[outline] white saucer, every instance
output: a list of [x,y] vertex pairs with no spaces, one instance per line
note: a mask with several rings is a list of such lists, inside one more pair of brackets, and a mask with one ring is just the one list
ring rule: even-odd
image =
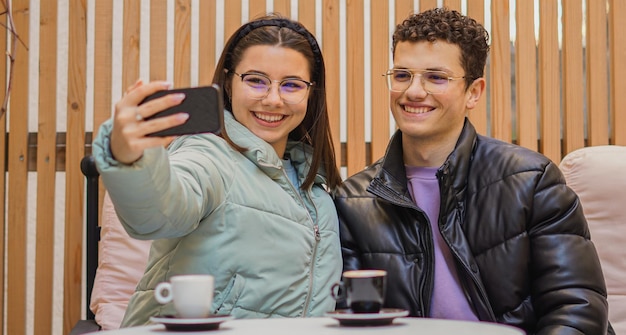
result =
[[220,324],[225,321],[233,319],[233,316],[227,315],[213,315],[206,318],[181,318],[171,315],[166,315],[162,316],[151,317],[150,320],[155,323],[159,323],[164,324],[167,330],[180,331],[213,330],[218,329]]
[[352,326],[378,326],[391,324],[395,318],[408,316],[409,312],[406,310],[402,309],[382,308],[379,313],[354,313],[349,309],[337,310],[333,312],[327,312],[325,315],[333,318],[339,321],[341,325]]

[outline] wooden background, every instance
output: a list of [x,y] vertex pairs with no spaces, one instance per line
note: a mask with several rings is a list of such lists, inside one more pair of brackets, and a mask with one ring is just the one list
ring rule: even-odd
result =
[[480,107],[469,115],[479,132],[539,151],[557,162],[568,152],[586,146],[609,144],[626,145],[626,61],[625,28],[626,0],[538,0],[534,1],[490,0],[145,0],[0,0],[12,15],[2,14],[0,22],[15,31],[20,38],[14,41],[11,34],[0,35],[0,45],[6,45],[7,57],[0,59],[0,97],[4,98],[12,71],[9,107],[0,117],[0,161],[7,173],[0,175],[2,211],[0,237],[0,277],[6,289],[0,291],[0,328],[7,334],[65,334],[83,314],[83,269],[84,180],[79,167],[80,158],[89,153],[93,130],[111,114],[114,103],[135,80],[170,79],[176,87],[210,84],[214,65],[225,39],[243,22],[269,10],[299,19],[319,38],[327,65],[328,101],[336,146],[344,176],[353,174],[382,155],[394,125],[390,117],[383,74],[390,65],[390,36],[394,26],[411,12],[443,5],[459,10],[484,23],[491,33],[491,51],[487,67],[488,91]]

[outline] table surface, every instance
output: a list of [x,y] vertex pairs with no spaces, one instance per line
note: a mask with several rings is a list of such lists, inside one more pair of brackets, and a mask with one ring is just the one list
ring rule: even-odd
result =
[[525,333],[516,328],[504,325],[482,322],[473,322],[420,318],[396,318],[392,324],[383,326],[369,326],[365,327],[341,326],[337,320],[327,317],[319,318],[286,318],[229,320],[222,323],[217,330],[187,332],[167,331],[162,324],[103,331],[94,334],[102,335],[152,335],[156,334],[171,335],[177,334],[182,335],[196,334],[227,335],[237,335],[250,334],[261,335],[265,334],[280,335],[294,334],[303,335],[313,334],[318,335],[374,334],[397,335],[418,335],[422,334],[435,335],[471,335],[475,334],[486,335],[524,335]]

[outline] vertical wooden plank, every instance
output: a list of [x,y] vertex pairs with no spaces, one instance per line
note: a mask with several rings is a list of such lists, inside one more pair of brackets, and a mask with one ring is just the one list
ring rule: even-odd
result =
[[565,150],[563,155],[584,146],[584,131],[583,98],[584,94],[582,69],[583,69],[581,28],[582,28],[582,7],[581,0],[570,0],[562,2],[563,28],[563,49],[562,56],[563,72],[562,81],[563,85],[564,117],[564,137],[563,141]]
[[338,167],[341,167],[341,159],[342,155],[340,139],[340,65],[339,61],[340,57],[339,20],[339,0],[323,0],[323,11],[322,26],[323,32],[322,49],[325,61],[326,69],[327,100],[330,124],[332,136],[334,140],[334,150],[337,157]]
[[[298,21],[302,24],[315,36],[317,41],[321,48],[320,36],[316,35],[316,0],[300,0],[298,3]],[[324,61],[326,68],[325,75],[326,73],[326,82],[325,82],[327,94],[328,94],[330,84],[328,78],[328,63],[329,59],[325,58]],[[339,143],[339,137],[332,137],[333,145]],[[330,106],[327,106],[329,114],[330,112]],[[340,161],[339,156],[336,160]],[[330,122],[332,127],[332,119]]]
[[26,255],[27,198],[28,182],[27,167],[28,137],[28,108],[29,100],[28,93],[29,57],[27,47],[29,43],[29,17],[30,11],[29,0],[13,0],[12,5],[12,13],[15,30],[21,41],[17,43],[14,56],[14,70],[9,111],[12,115],[10,122],[8,157],[8,217],[7,233],[7,292],[11,292],[7,295],[6,304],[11,307],[6,310],[7,334],[26,334]]
[[56,92],[53,88],[57,87],[57,2],[51,1],[40,2],[39,39],[40,49],[39,72],[39,95],[37,147],[37,174],[36,227],[36,245],[34,315],[34,334],[48,335],[52,327],[53,305],[54,237],[55,209],[55,202],[49,200],[55,198],[56,163],[56,107]]
[[[395,19],[394,32],[396,27],[396,26],[400,24],[405,20],[411,15],[415,13],[423,11],[423,6],[427,6],[425,1],[420,1],[420,10],[414,9],[414,4],[412,0],[395,0],[395,11],[394,15]],[[390,39],[390,49],[392,46],[392,42],[393,30]],[[434,8],[432,7],[428,7],[427,9]],[[389,95],[389,91],[387,90],[387,91]],[[393,59],[393,53],[392,56]]]
[[85,0],[69,0],[68,27],[68,58],[67,113],[66,162],[71,162],[66,164],[65,203],[65,242],[64,293],[64,311],[63,331],[66,335],[81,316],[82,284],[83,273],[82,268],[83,232],[84,178],[80,170],[79,162],[84,155],[85,131],[86,68],[86,50],[87,38],[86,33],[87,5]]
[[587,59],[586,63],[587,85],[588,145],[592,146],[608,144],[609,136],[609,113],[608,109],[609,101],[608,77],[607,68],[608,64],[607,55],[608,50],[606,1],[586,1],[587,24],[586,35],[586,53]]
[[282,15],[286,17],[290,17],[290,0],[274,0],[273,5],[273,11]]
[[419,12],[422,12],[426,10],[438,7],[437,2],[437,0],[420,0],[419,3]]
[[518,144],[534,151],[538,151],[537,110],[537,103],[536,46],[534,30],[534,1],[516,1],[516,47],[515,57],[516,79],[516,100],[517,132]]
[[122,53],[123,57],[122,88],[124,90],[134,84],[139,79],[140,39],[140,23],[141,17],[140,13],[141,1],[124,1],[123,36],[123,49]]
[[225,43],[237,29],[241,26],[242,22],[241,14],[242,12],[242,8],[241,1],[234,1],[225,1],[224,6],[224,39]]
[[347,169],[348,175],[352,175],[365,167],[365,151],[364,124],[364,98],[366,95],[364,91],[364,36],[363,32],[364,22],[363,16],[364,11],[363,2],[360,0],[347,0],[346,5],[346,25],[347,29],[346,34],[350,38],[347,38],[347,67],[346,71],[348,80],[347,91],[347,144],[346,148],[347,156]]
[[[93,139],[97,136],[100,125],[112,115],[112,104],[111,100],[112,92],[112,43],[113,1],[95,1],[95,8],[94,37],[94,76],[93,80],[94,86],[93,90],[98,94],[94,94],[93,129]],[[103,204],[104,195],[106,191],[104,187],[99,187],[99,204]],[[99,206],[99,218],[101,215],[101,206]]]
[[461,0],[444,0],[443,2],[443,6],[453,10],[459,11],[460,13],[461,9]]
[[511,47],[509,33],[509,5],[508,1],[492,1],[491,6],[492,19],[491,32],[492,36],[491,53],[491,71],[490,75],[491,83],[491,125],[493,137],[508,142],[512,142],[511,126],[512,128],[511,105]]
[[[406,19],[413,13],[418,12],[414,9],[412,0],[395,0],[395,23],[398,24],[402,23]],[[425,2],[420,1],[420,6]],[[422,7],[420,7],[420,11],[422,11]]]
[[199,23],[198,32],[199,36],[198,55],[199,62],[198,63],[198,84],[201,86],[211,85],[214,71],[217,60],[215,55],[216,51],[215,43],[216,39],[216,29],[215,24],[216,12],[215,3],[212,1],[199,1]]
[[610,104],[612,120],[612,131],[611,136],[613,140],[611,144],[620,145],[626,145],[626,93],[626,79],[626,61],[626,34],[624,34],[624,27],[623,18],[626,17],[626,1],[620,0],[610,0],[610,19],[609,23],[610,37],[610,81],[611,97]]
[[191,0],[176,0],[175,4],[174,23],[174,87],[186,87],[190,86],[191,78],[190,39],[191,31]]
[[[7,167],[7,143],[6,139],[7,131],[7,113],[6,109],[8,106],[4,105],[7,94],[7,83],[9,79],[8,63],[10,63],[8,57],[11,53],[8,43],[7,34],[0,34],[0,45],[6,52],[0,58],[0,166]],[[5,232],[7,227],[7,223],[5,217],[7,213],[6,202],[6,168],[2,168],[0,175],[0,245],[0,284],[2,288],[0,291],[0,301],[5,302],[5,260],[6,256],[5,243]],[[0,329],[5,329],[5,312],[4,303],[0,303]],[[9,27],[8,15],[4,15],[0,17],[0,23],[5,27]],[[6,9],[6,7],[1,8]]]
[[[478,105],[473,110],[469,112],[469,118],[478,133],[487,135],[488,128],[487,127],[487,92],[485,88],[483,95],[480,99]],[[467,7],[467,15],[471,17],[484,26],[485,22],[484,14],[485,10],[485,4],[484,0],[468,0]],[[486,79],[488,75],[486,72],[488,68],[486,65],[484,76]]]
[[249,18],[250,20],[263,16],[267,14],[266,7],[266,1],[264,0],[251,0],[253,1],[249,1]]
[[[149,78],[150,81],[161,80],[167,80],[167,23],[167,2],[163,0],[151,0],[150,5],[150,53],[149,57],[150,61]],[[201,26],[203,23],[201,20],[200,22]],[[214,21],[212,17],[210,21]]]
[[319,36],[316,35],[316,17],[315,12],[316,14],[315,0],[300,0],[298,3],[298,21],[302,23],[313,35],[315,35],[319,42]]
[[97,1],[95,2],[94,43],[94,92],[98,92],[94,96],[94,138],[97,133],[99,125],[112,116],[112,105],[111,101],[112,91],[112,31],[113,9],[112,1]]
[[558,164],[561,159],[561,128],[560,105],[559,57],[557,0],[541,0],[539,3],[540,23],[539,44],[539,74],[541,126],[541,134],[540,149],[543,154]]
[[390,113],[389,106],[389,92],[386,86],[385,78],[382,76],[389,67],[389,53],[390,47],[389,24],[389,8],[388,1],[375,1],[370,2],[371,24],[371,48],[369,51],[371,55],[371,91],[369,95],[372,99],[372,123],[371,160],[365,163],[369,164],[384,155],[390,137],[389,130]]

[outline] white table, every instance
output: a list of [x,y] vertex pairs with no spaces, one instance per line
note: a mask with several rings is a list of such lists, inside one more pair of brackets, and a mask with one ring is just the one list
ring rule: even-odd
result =
[[205,331],[183,332],[167,331],[163,325],[153,325],[98,332],[92,334],[105,335],[153,335],[157,334],[166,335],[188,335],[192,334],[215,335],[271,335],[324,335],[373,334],[398,335],[451,335],[525,335],[523,331],[513,327],[493,323],[459,321],[419,318],[396,318],[391,325],[382,326],[362,327],[340,326],[338,321],[332,318],[322,317],[320,318],[283,318],[261,319],[245,319],[224,321],[217,330]]

